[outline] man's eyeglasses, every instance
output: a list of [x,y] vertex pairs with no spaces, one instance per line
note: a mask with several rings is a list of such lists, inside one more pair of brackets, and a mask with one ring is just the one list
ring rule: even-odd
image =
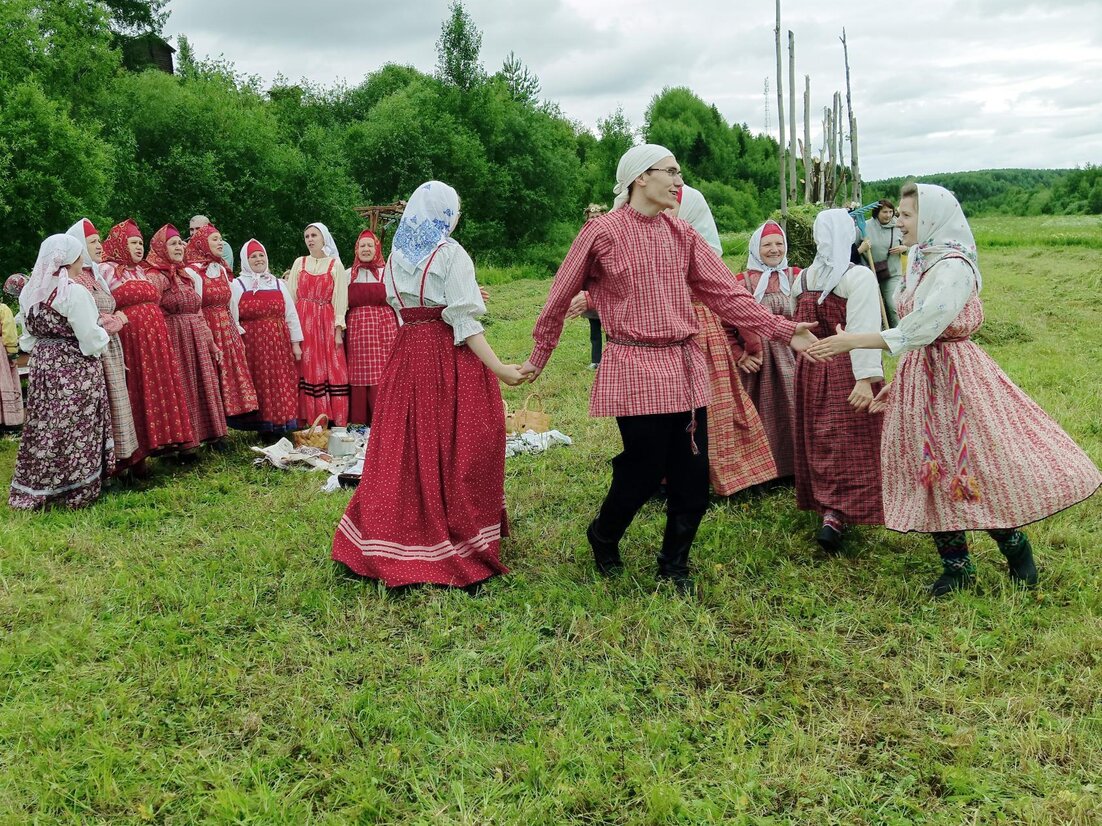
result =
[[683,174],[681,169],[676,167],[660,168],[653,168],[653,167],[646,170],[648,172],[663,172],[672,178],[683,178]]

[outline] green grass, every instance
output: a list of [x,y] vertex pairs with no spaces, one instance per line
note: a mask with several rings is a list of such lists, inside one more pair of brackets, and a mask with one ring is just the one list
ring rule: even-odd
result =
[[[556,425],[576,439],[575,446],[508,461],[507,492],[514,533],[503,549],[513,573],[490,583],[479,596],[428,588],[395,595],[344,575],[327,559],[332,532],[350,494],[320,494],[321,476],[252,468],[244,445],[183,470],[163,462],[148,489],[111,492],[91,510],[28,515],[0,508],[0,823],[82,823],[777,824],[1095,824],[1102,821],[1102,570],[1102,496],[1030,529],[1043,569],[1042,590],[1030,595],[1009,589],[997,549],[985,536],[974,539],[982,592],[933,603],[921,593],[937,567],[929,540],[870,528],[856,533],[847,560],[823,560],[811,549],[812,518],[795,510],[789,491],[717,502],[705,519],[693,556],[702,593],[692,602],[654,591],[653,555],[661,537],[662,513],[648,505],[624,542],[629,575],[610,583],[594,578],[583,530],[606,486],[618,441],[612,422],[585,418],[587,324],[573,321],[539,385]],[[1102,461],[1102,345],[1097,294],[1082,289],[1081,276],[1102,264],[1095,249],[1042,247],[981,249],[990,350],[1012,377],[1060,421],[1097,462]],[[494,287],[488,335],[504,357],[520,359],[549,281],[522,280]],[[10,477],[17,443],[0,441],[0,480]]]

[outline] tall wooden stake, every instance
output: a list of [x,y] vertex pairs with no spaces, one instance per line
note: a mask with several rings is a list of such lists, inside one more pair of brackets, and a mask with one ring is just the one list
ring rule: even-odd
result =
[[822,132],[822,145],[820,153],[818,184],[817,203],[825,203],[826,195],[826,185],[827,171],[829,124],[830,112],[825,106],[823,109]]
[[796,204],[798,191],[797,158],[796,108],[795,87],[795,70],[794,33],[789,29],[788,35],[789,69],[789,200]]
[[813,182],[811,159],[810,130],[810,76],[805,74],[804,107],[804,133],[802,158],[803,162],[805,178],[804,195],[805,203],[811,203]]
[[782,221],[786,223],[788,212],[785,161],[785,134],[784,111],[783,76],[781,40],[781,5],[780,0],[776,0],[775,46],[776,50],[777,74],[778,123],[779,127],[778,156],[780,198]]
[[843,28],[841,40],[844,52],[846,83],[846,98],[850,137],[851,162],[853,186],[853,199],[859,203],[861,202],[861,179],[859,170],[857,129],[856,120],[852,105],[850,77],[850,68],[848,58],[848,47],[845,28]]
[[844,183],[844,154],[843,150],[844,132],[842,125],[841,96],[839,91],[834,93],[833,110],[833,118],[836,147],[834,155],[835,163],[831,173],[835,175],[835,184],[832,203],[838,204],[840,195],[843,197]]

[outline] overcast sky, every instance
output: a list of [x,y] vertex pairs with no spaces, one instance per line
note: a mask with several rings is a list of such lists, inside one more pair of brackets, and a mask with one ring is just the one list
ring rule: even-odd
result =
[[[840,31],[846,26],[863,177],[867,180],[925,173],[1008,167],[1062,167],[1102,162],[1102,0],[913,0],[906,2],[821,2],[782,0],[782,29],[795,31],[799,130],[802,135],[802,76],[811,75],[813,146],[819,146],[821,113],[834,91],[846,89]],[[487,71],[496,71],[511,50],[540,77],[543,98],[558,102],[566,115],[590,127],[619,106],[637,127],[651,98],[666,86],[688,86],[732,122],[745,122],[754,132],[766,129],[765,81],[769,77],[768,124],[774,135],[777,126],[773,4],[740,0],[531,0],[467,0],[466,7],[483,34],[482,59]],[[328,85],[342,80],[353,86],[387,62],[408,64],[430,73],[436,65],[435,43],[447,11],[447,0],[311,0],[171,0],[166,36],[186,35],[199,55],[228,57],[240,70],[270,80],[278,74]]]

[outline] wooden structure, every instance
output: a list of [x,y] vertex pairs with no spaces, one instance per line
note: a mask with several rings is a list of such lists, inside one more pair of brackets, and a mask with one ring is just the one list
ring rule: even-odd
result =
[[401,200],[395,203],[386,205],[362,206],[353,207],[357,213],[368,221],[370,230],[381,238],[378,229],[379,220],[385,220],[386,227],[400,219],[406,206],[406,202]]
[[116,35],[116,44],[122,51],[124,67],[130,71],[139,72],[149,68],[154,68],[169,74],[174,74],[174,63],[173,56],[176,52],[175,48],[162,38],[153,32],[136,36]]

